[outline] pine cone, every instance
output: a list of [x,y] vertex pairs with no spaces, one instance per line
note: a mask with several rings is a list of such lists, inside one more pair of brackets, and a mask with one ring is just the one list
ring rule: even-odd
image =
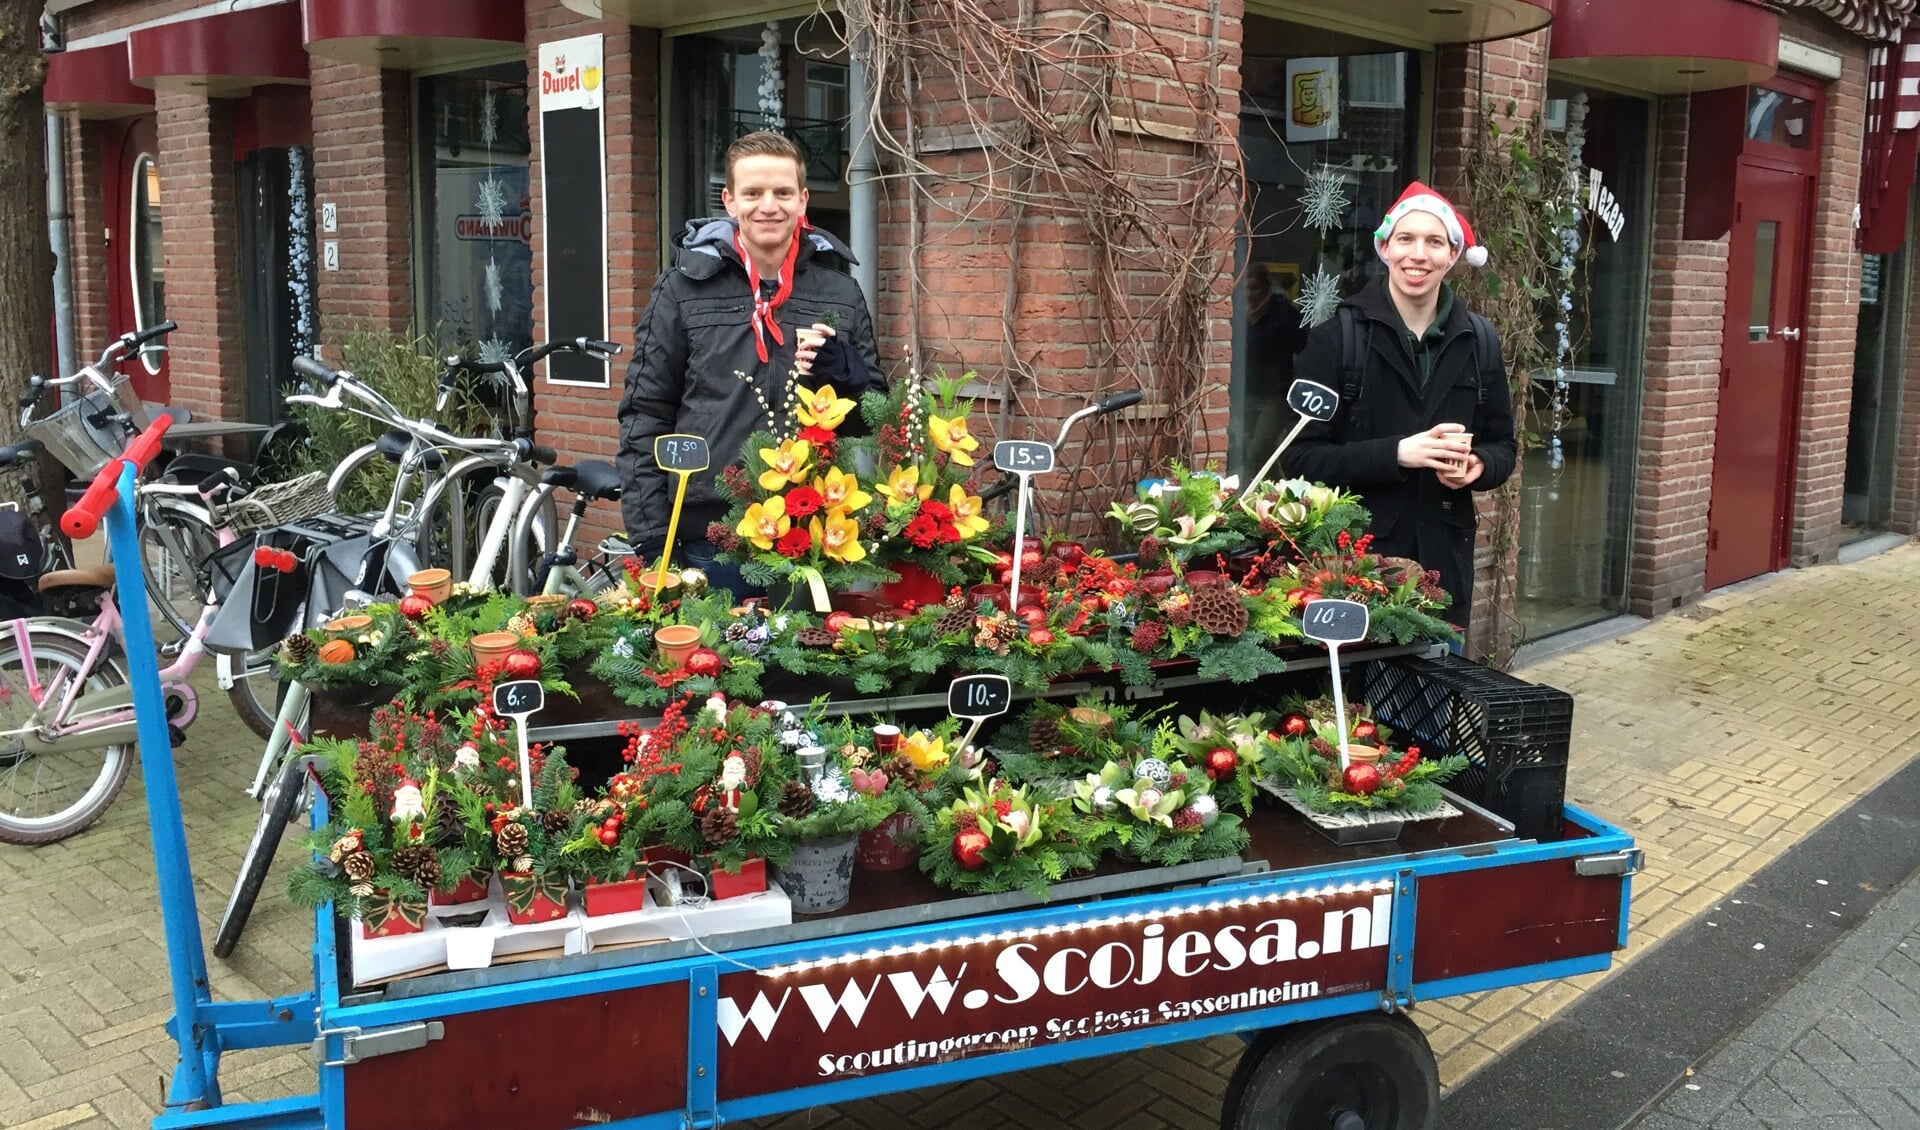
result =
[[779,809],[782,815],[798,820],[807,816],[814,808],[815,800],[812,790],[801,781],[789,781],[784,787]]
[[374,892],[374,888],[371,883],[363,880],[350,883],[349,894],[359,898],[370,898]]
[[1043,556],[1039,562],[1029,568],[1023,575],[1023,579],[1029,578],[1044,585],[1059,575],[1063,564],[1059,559],[1049,556]]
[[550,835],[558,834],[566,830],[571,824],[571,814],[564,810],[555,810],[544,813],[541,818],[542,827]]
[[950,609],[962,609],[968,607],[965,596],[957,587],[948,593],[944,600],[944,606]]
[[1156,567],[1161,563],[1163,544],[1158,538],[1150,534],[1141,539],[1138,548],[1138,562],[1143,569],[1151,569]]
[[738,817],[736,812],[723,806],[717,805],[710,808],[700,821],[700,830],[703,837],[709,843],[717,846],[734,838],[738,830]]
[[411,846],[397,850],[394,854],[392,868],[396,873],[408,878],[428,890],[436,889],[441,881],[442,869],[436,852],[431,847]]
[[835,640],[834,635],[822,628],[805,628],[796,633],[796,642],[803,647],[822,649],[831,648]]
[[345,856],[341,862],[341,866],[350,880],[357,882],[370,880],[378,869],[373,855],[369,851],[361,850]]
[[285,638],[281,645],[282,656],[289,665],[304,666],[312,660],[317,653],[317,645],[305,635],[296,633]]
[[523,854],[514,858],[509,870],[520,874],[530,874],[533,870],[535,864],[531,855]]
[[971,631],[974,625],[974,613],[963,606],[957,607],[949,606],[949,610],[942,614],[935,622],[934,629],[935,635],[940,638],[963,635]]
[[1166,625],[1159,621],[1144,621],[1136,624],[1131,636],[1131,643],[1134,650],[1143,654],[1155,652],[1164,641],[1167,633]]
[[1190,605],[1195,625],[1212,634],[1222,636],[1236,636],[1247,630],[1249,614],[1240,599],[1237,588],[1229,586],[1203,588],[1192,592]]
[[499,856],[503,859],[513,859],[528,852],[530,844],[530,837],[526,826],[516,823],[507,823],[500,828],[495,837],[495,843]]
[[723,634],[726,641],[735,644],[743,642],[748,636],[750,629],[748,625],[740,620],[728,624]]
[[447,844],[459,842],[463,835],[462,820],[458,804],[449,790],[443,788],[436,793],[434,836],[436,843]]
[[1036,752],[1048,753],[1057,750],[1060,745],[1060,718],[1055,715],[1048,715],[1036,719],[1028,728],[1028,738],[1030,747]]
[[900,754],[891,759],[885,767],[884,771],[890,780],[901,781],[912,781],[918,773],[917,767],[910,756],[904,754]]

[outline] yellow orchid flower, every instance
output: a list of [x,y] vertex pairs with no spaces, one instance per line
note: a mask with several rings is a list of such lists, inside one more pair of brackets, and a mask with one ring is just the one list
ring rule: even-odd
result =
[[819,546],[828,558],[843,563],[855,563],[865,558],[866,551],[860,540],[858,523],[853,519],[841,513],[829,513],[823,526],[822,520],[818,517],[813,518],[809,525],[809,532],[815,545]]
[[902,750],[913,762],[916,767],[924,772],[938,770],[950,760],[950,753],[945,749],[943,740],[926,732],[916,730],[902,741]]
[[872,495],[860,489],[857,477],[852,474],[830,467],[819,485],[825,510],[832,512],[851,513],[862,509],[872,502]]
[[784,499],[776,496],[760,503],[750,505],[737,529],[738,534],[762,550],[770,550],[777,539],[787,533],[791,527],[791,520],[786,516]]
[[983,502],[980,497],[968,495],[960,484],[953,484],[950,489],[949,502],[953,515],[953,523],[963,536],[970,538],[986,530],[990,523],[982,516]]
[[785,490],[789,485],[797,485],[805,482],[810,472],[811,448],[807,441],[794,439],[786,442],[775,448],[761,450],[759,454],[769,468],[760,475],[758,481],[761,488],[769,492]]
[[916,467],[901,465],[893,469],[885,483],[876,484],[875,490],[893,504],[929,499],[934,489],[931,484],[921,485],[919,477],[919,471]]
[[929,433],[937,449],[949,455],[955,463],[965,466],[973,466],[974,460],[969,453],[979,448],[979,441],[969,434],[965,414],[948,419],[930,414],[928,418]]
[[800,385],[795,390],[798,400],[797,417],[801,424],[829,429],[837,429],[856,405],[853,400],[839,397],[831,385],[824,384],[814,391]]

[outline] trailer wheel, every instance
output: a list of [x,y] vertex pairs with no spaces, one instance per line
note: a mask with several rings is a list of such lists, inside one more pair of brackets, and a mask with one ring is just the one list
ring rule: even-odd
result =
[[1369,1013],[1271,1029],[1256,1036],[1241,1057],[1223,1101],[1222,1130],[1425,1130],[1436,1125],[1439,1091],[1437,1066],[1425,1036],[1406,1016]]

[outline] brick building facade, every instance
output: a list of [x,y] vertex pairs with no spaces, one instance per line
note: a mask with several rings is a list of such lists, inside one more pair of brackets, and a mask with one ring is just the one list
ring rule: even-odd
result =
[[[1535,375],[1535,449],[1515,496],[1517,538],[1482,537],[1479,627],[1514,620],[1533,636],[1620,612],[1659,614],[1752,571],[1826,562],[1860,532],[1920,530],[1920,413],[1899,410],[1914,343],[1905,252],[1863,257],[1854,230],[1870,127],[1868,65],[1889,28],[1801,4],[1783,12],[1742,0],[1667,0],[1649,23],[1590,0],[1465,0],[1444,9],[1404,0],[1147,0],[1096,7],[1044,1],[986,6],[1012,43],[1048,45],[991,74],[875,55],[879,118],[919,175],[885,145],[871,236],[876,323],[887,368],[968,372],[1002,436],[1039,434],[1089,396],[1143,386],[1149,397],[1079,474],[1074,509],[1097,513],[1149,448],[1244,469],[1264,455],[1253,423],[1271,362],[1249,352],[1242,268],[1260,262],[1293,301],[1357,282],[1372,261],[1364,235],[1405,181],[1419,176],[1464,199],[1464,153],[1492,113],[1586,136],[1610,209],[1583,220],[1583,289],[1559,372]],[[714,210],[714,152],[758,120],[757,81],[772,73],[788,128],[817,154],[816,217],[846,236],[851,111],[844,17],[743,0],[692,7],[663,0],[278,0],[54,0],[67,50],[53,61],[48,102],[67,118],[76,337],[83,352],[163,307],[180,325],[148,391],[212,416],[270,419],[277,368],[305,339],[287,330],[286,278],[268,278],[285,232],[311,231],[310,291],[323,347],[357,326],[506,344],[547,334],[548,264],[566,261],[544,206],[541,45],[598,36],[606,336],[629,340],[671,237],[688,217]],[[619,368],[605,385],[540,383],[541,438],[576,457],[612,457]],[[1088,161],[1006,162],[1042,118],[1049,142],[1080,145]],[[1342,185],[1346,212],[1319,229],[1306,223],[1305,194],[1329,176]],[[526,187],[520,221],[470,199],[479,181]],[[1752,222],[1762,184],[1797,192],[1790,215]],[[919,29],[937,45],[980,44],[957,18]],[[1318,81],[1332,114],[1315,119],[1307,89]],[[1760,467],[1780,489],[1738,493]],[[1103,193],[1125,193],[1136,212],[1102,210]],[[303,168],[311,182],[299,191],[267,191]],[[1745,443],[1770,418],[1778,445]]]

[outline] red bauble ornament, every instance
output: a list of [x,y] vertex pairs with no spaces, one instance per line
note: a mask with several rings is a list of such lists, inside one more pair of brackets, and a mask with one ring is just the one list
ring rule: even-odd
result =
[[1344,773],[1343,781],[1347,792],[1358,795],[1369,795],[1377,790],[1381,782],[1381,773],[1375,765],[1366,763],[1355,763],[1348,766]]
[[521,680],[538,678],[542,669],[542,664],[538,655],[530,650],[518,649],[511,652],[502,660],[501,672],[508,680]]
[[589,619],[596,614],[599,609],[598,603],[590,599],[577,598],[568,602],[565,608],[566,614],[572,618],[584,620]]
[[1296,713],[1285,715],[1282,721],[1282,730],[1288,737],[1298,737],[1306,735],[1310,728],[1310,724],[1306,716]]
[[1377,734],[1377,727],[1373,722],[1366,720],[1360,720],[1355,723],[1353,730],[1353,736],[1358,739],[1363,740],[1373,739]]
[[1042,627],[1047,621],[1047,614],[1044,608],[1036,605],[1024,605],[1019,610],[1019,616],[1032,628]]
[[432,601],[418,595],[409,595],[400,599],[398,607],[403,616],[410,620],[417,621],[422,620],[434,605]]
[[956,859],[962,867],[968,870],[977,870],[983,867],[986,862],[984,855],[991,841],[985,832],[974,829],[960,832],[954,837],[953,850]]
[[699,648],[688,657],[686,664],[689,673],[695,676],[705,676],[710,677],[719,675],[723,666],[722,658],[713,649]]
[[1033,627],[1028,634],[1028,641],[1037,646],[1047,646],[1055,643],[1055,636],[1051,631],[1043,627]]
[[828,614],[824,622],[825,629],[829,632],[838,635],[841,631],[854,617],[846,611],[835,611]]
[[1224,747],[1213,749],[1208,753],[1206,771],[1209,777],[1216,780],[1230,779],[1237,771],[1238,757],[1234,750]]
[[598,837],[603,846],[611,848],[617,845],[620,833],[618,829],[603,826],[598,833]]

